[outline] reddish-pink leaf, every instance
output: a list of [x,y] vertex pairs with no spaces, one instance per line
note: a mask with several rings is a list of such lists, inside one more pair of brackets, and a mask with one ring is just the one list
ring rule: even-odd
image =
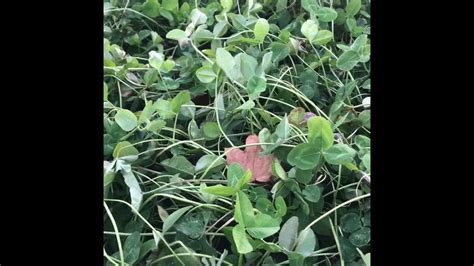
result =
[[[225,152],[227,156],[227,164],[229,165],[232,163],[239,163],[244,170],[250,170],[252,173],[252,181],[265,182],[269,182],[271,178],[272,170],[271,172],[272,159],[272,155],[259,156],[258,152],[262,151],[261,145],[255,145],[246,147],[244,151],[237,148],[226,148]],[[257,135],[249,135],[246,140],[246,145],[254,144],[258,144],[259,140]]]

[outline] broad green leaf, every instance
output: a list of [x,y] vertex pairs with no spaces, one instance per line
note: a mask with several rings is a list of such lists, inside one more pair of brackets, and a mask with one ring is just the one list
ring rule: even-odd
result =
[[174,118],[176,114],[172,110],[171,103],[168,101],[163,99],[159,99],[155,102],[154,107],[158,113],[161,118],[166,120],[167,119]]
[[355,232],[354,232],[349,236],[349,240],[354,246],[358,247],[362,247],[366,245],[370,242],[371,233],[371,229],[368,227],[364,227],[359,230]]
[[[208,222],[208,214],[210,214],[210,211],[204,211],[206,212],[193,213],[189,213],[185,215],[180,219],[178,221],[175,225],[176,231],[184,234],[193,240],[201,238],[205,232],[206,223]],[[190,247],[194,247],[194,245],[190,245]]]
[[115,172],[105,172],[104,175],[104,188],[108,186],[108,185],[114,181],[116,174]]
[[370,19],[371,18],[370,14],[366,11],[364,10],[360,10],[361,15],[365,17],[366,18]]
[[221,122],[225,117],[225,108],[223,95],[222,93],[218,93],[214,100],[214,108],[216,108],[219,119]]
[[232,235],[237,248],[237,251],[241,254],[245,254],[250,252],[254,250],[252,246],[249,242],[246,234],[244,226],[241,224],[237,224],[232,230]]
[[158,81],[156,86],[154,87],[158,90],[167,92],[171,90],[176,90],[180,87],[180,83],[176,80],[165,76],[162,80]]
[[155,18],[159,16],[159,11],[160,5],[158,1],[159,0],[148,0],[143,4],[142,11],[146,16],[153,18]]
[[357,258],[358,254],[356,249],[348,239],[344,237],[340,236],[339,237],[339,242],[341,254],[344,261],[352,261]]
[[[260,144],[261,143],[266,143],[271,142],[271,140],[270,138],[272,134],[270,132],[267,128],[263,128],[258,135]],[[268,153],[272,151],[272,145],[266,144],[261,144],[262,149],[266,152]]]
[[288,180],[288,178],[286,172],[283,168],[278,160],[274,160],[272,164],[272,171],[273,175],[283,180]]
[[150,86],[158,79],[158,69],[157,71],[154,67],[149,69],[145,72],[144,77],[145,85],[149,87]]
[[208,187],[207,187],[206,183],[201,183],[200,186],[199,192],[201,193],[201,197],[203,198],[206,203],[213,203],[217,198],[217,196],[207,192],[206,191]]
[[288,47],[284,44],[282,43],[276,42],[271,44],[272,57],[272,61],[274,62],[278,62],[284,59],[288,56],[290,51]]
[[360,59],[360,57],[358,53],[352,50],[349,50],[345,52],[337,59],[336,64],[337,67],[342,70],[347,71],[351,70],[359,61]]
[[130,169],[129,171],[122,170],[121,172],[124,179],[125,183],[129,188],[130,195],[131,199],[131,204],[137,212],[140,208],[143,197],[142,191],[136,178]]
[[220,3],[222,7],[224,12],[229,12],[232,8],[233,4],[233,0],[220,0]]
[[329,115],[330,119],[335,120],[336,120],[336,122],[334,126],[336,128],[338,127],[345,122],[346,119],[349,114],[349,112],[342,116],[340,116],[342,110],[343,104],[344,101],[342,99],[338,99],[336,94],[336,98],[331,106],[329,111]]
[[371,157],[370,153],[365,154],[362,158],[361,157],[362,162],[366,169],[370,172],[371,168],[371,163],[370,165],[371,160],[370,159]]
[[256,209],[265,214],[272,216],[274,216],[274,215],[276,211],[271,201],[264,197],[258,197],[255,206]]
[[163,223],[162,232],[163,234],[169,230],[183,214],[194,206],[188,206],[179,209],[170,214]]
[[140,114],[138,121],[139,124],[149,121],[149,120],[152,116],[155,110],[153,107],[153,102],[148,100],[144,108]]
[[188,125],[188,135],[189,135],[191,140],[195,140],[200,138],[202,137],[202,133],[197,124],[195,120],[193,118]]
[[[185,30],[186,37],[187,36],[191,36],[193,32],[194,32],[196,28],[194,24],[192,23],[193,22],[189,23]],[[180,45],[184,44],[184,41],[183,43],[179,43]],[[183,41],[185,40],[184,38]]]
[[276,215],[278,217],[283,217],[287,212],[287,208],[286,203],[283,198],[282,196],[278,196],[275,201]]
[[266,53],[265,53],[260,64],[257,68],[256,72],[256,76],[258,76],[263,77],[265,72],[266,74],[269,70],[271,66],[272,56],[273,52],[271,51]]
[[247,17],[248,16],[254,5],[254,0],[247,0],[248,9],[247,13]]
[[188,2],[184,2],[181,6],[179,10],[179,15],[180,13],[183,17],[187,17],[190,13],[191,8]]
[[159,205],[157,205],[158,209],[158,212],[159,216],[162,221],[165,221],[166,219],[169,215],[167,211],[162,207]]
[[316,35],[314,41],[313,39],[313,43],[320,45],[324,45],[331,41],[333,38],[333,34],[331,31],[327,30],[320,30]]
[[203,83],[209,83],[215,80],[216,77],[217,79],[217,75],[213,72],[213,69],[211,65],[205,65],[200,68],[196,70],[196,75],[199,80]]
[[361,50],[359,53],[361,58],[360,57],[360,62],[365,63],[367,63],[370,59],[371,51],[370,47],[372,46],[370,44],[366,44]]
[[[267,251],[271,253],[281,252],[282,250],[279,246],[274,243],[270,242],[267,242],[261,239],[251,239],[251,243],[255,250],[260,249],[266,250]],[[264,261],[262,265],[275,265],[275,263],[267,264],[265,260]],[[267,258],[271,258],[269,255]]]
[[313,144],[313,148],[318,151],[323,151],[328,149],[333,144],[334,140],[334,135],[331,126],[330,122],[324,118],[320,116],[313,116],[307,121],[308,131],[308,139],[309,143]]
[[157,33],[153,31],[151,32],[152,40],[153,44],[156,46],[158,46],[162,41],[163,43],[163,38]]
[[173,23],[174,23],[174,19],[173,14],[172,12],[163,8],[160,8],[159,12],[162,17],[166,18],[169,22],[170,24]]
[[257,99],[260,94],[266,90],[266,80],[262,78],[257,76],[252,76],[248,82],[247,87],[247,91],[251,100],[253,100]]
[[353,43],[351,44],[350,49],[358,53],[360,54],[358,55],[362,55],[362,52],[364,48],[367,43],[368,39],[368,36],[365,34],[363,34],[361,35],[355,39]]
[[361,7],[361,0],[349,0],[345,10],[346,10],[346,15],[349,17],[351,17],[357,14],[359,11]]
[[239,53],[235,58],[236,63],[237,65],[237,69],[239,69],[244,80],[244,81],[248,81],[251,77],[255,75],[256,69],[258,65],[258,64],[257,60],[253,57],[245,53]]
[[289,164],[303,170],[307,170],[314,169],[320,163],[321,157],[321,153],[313,144],[307,143],[300,143],[290,151],[287,157],[287,160]]
[[261,43],[263,43],[264,38],[265,38],[269,31],[269,25],[266,19],[262,18],[259,18],[256,23],[254,27],[254,31],[255,39],[259,41]]
[[337,165],[342,164],[350,163],[353,159],[356,154],[356,151],[349,146],[345,144],[340,144],[340,143],[332,146],[327,150],[323,153],[325,159],[328,163]]
[[307,41],[313,42],[316,37],[317,34],[319,29],[318,27],[318,23],[316,21],[309,19],[304,22],[301,27],[301,33],[309,40]]
[[223,21],[215,24],[213,29],[212,36],[217,38],[221,37],[227,32],[228,28],[228,23],[224,21]]
[[124,261],[129,264],[132,265],[138,260],[140,252],[141,245],[140,240],[140,234],[137,230],[127,237],[123,246]]
[[228,166],[227,173],[228,185],[231,187],[236,187],[240,179],[244,174],[244,171],[239,163],[232,163]]
[[185,104],[181,105],[180,112],[181,115],[185,117],[190,119],[194,119],[195,114],[196,110],[196,108],[194,102],[190,101]]
[[229,196],[234,195],[237,191],[235,188],[221,185],[219,185],[221,184],[205,188],[203,191],[210,194],[221,196]]
[[[316,83],[317,82],[319,78],[315,71],[311,69],[307,69],[301,73],[300,77],[300,81],[302,84],[311,85],[312,88],[314,88],[314,83]],[[297,109],[299,109],[298,108],[294,108]],[[304,108],[303,111],[304,113]],[[298,107],[300,108],[302,107]]]
[[276,10],[278,13],[284,10],[286,10],[286,9],[288,5],[288,0],[277,0],[276,6]]
[[176,254],[180,254],[181,255],[172,257],[172,262],[170,262],[164,265],[186,265],[201,266],[202,264],[198,256],[194,255],[196,252],[190,248],[188,247],[180,247],[174,250]]
[[321,220],[321,221],[317,223],[313,226],[312,227],[316,233],[316,234],[321,235],[332,237],[333,237],[333,234],[331,229],[331,225],[329,221],[329,217],[326,217]]
[[107,101],[108,99],[108,87],[106,83],[104,81],[103,85],[104,83],[103,89],[103,93],[104,101]]
[[178,41],[182,40],[188,37],[186,33],[183,31],[179,29],[173,29],[166,34],[166,38]]
[[370,148],[371,146],[371,139],[369,137],[362,135],[356,135],[354,139],[354,141],[356,145],[359,149],[363,149]]
[[367,253],[363,255],[362,255],[360,251],[361,257],[362,259],[365,264],[365,266],[371,266],[371,253]]
[[350,17],[346,19],[345,23],[349,31],[350,32],[352,33],[357,27],[357,22],[354,17]]
[[290,136],[290,127],[287,116],[286,113],[284,117],[276,128],[275,132],[277,136],[281,139],[285,140],[289,138]]
[[295,253],[296,252],[306,257],[310,256],[315,250],[317,243],[316,237],[312,229],[310,228],[307,229],[300,232],[298,237],[295,249]]
[[179,2],[177,1],[179,0],[162,0],[162,7],[166,10],[170,11],[174,11],[178,9]]
[[216,155],[211,154],[207,154],[203,156],[197,161],[195,168],[195,173],[199,172],[204,171],[209,167],[216,170],[222,169],[222,168],[226,162],[223,158],[220,158]]
[[306,200],[310,201],[315,203],[319,201],[321,197],[321,190],[318,185],[308,185],[302,192],[302,193]]
[[281,247],[287,251],[292,251],[296,244],[297,235],[299,223],[299,220],[297,216],[292,216],[292,217],[288,219],[282,227],[279,234],[278,242]]
[[157,249],[157,247],[154,239],[151,239],[141,244],[141,246],[138,260],[141,261],[144,257],[148,255],[150,251],[153,251]]
[[343,231],[347,233],[351,233],[354,232],[362,227],[361,219],[359,215],[355,213],[345,213],[340,219],[340,226]]
[[300,266],[304,265],[304,261],[305,257],[302,255],[298,253],[294,252],[288,252],[288,256],[289,264],[291,266]]
[[216,51],[216,62],[219,67],[225,72],[226,76],[230,78],[231,80],[235,80],[237,76],[236,69],[235,71],[236,64],[235,60],[229,52],[223,48],[217,48]]
[[191,37],[193,41],[197,43],[205,41],[213,40],[214,36],[213,33],[208,30],[204,29],[205,28],[198,27]]
[[204,137],[208,140],[212,140],[218,138],[220,135],[221,137],[221,132],[217,123],[215,122],[207,122],[202,126],[202,130]]
[[351,49],[351,47],[346,45],[340,44],[336,44],[337,47],[343,51],[346,51]]
[[245,226],[249,235],[256,238],[261,239],[265,238],[274,234],[280,229],[279,225],[281,220],[280,218],[274,218],[269,215],[262,213],[258,213],[254,219],[250,220],[250,223],[246,223]]
[[176,113],[180,110],[181,105],[186,104],[191,100],[191,97],[189,91],[185,90],[186,91],[182,91],[175,96],[171,101],[170,105],[173,112]]
[[346,163],[348,164],[344,164],[345,167],[351,171],[357,171],[359,170],[355,164],[351,163]]
[[[299,88],[302,93],[308,98],[310,99],[314,97],[315,93],[317,90],[317,86],[315,83],[314,85],[308,84],[304,84]],[[316,86],[316,90],[315,88]]]
[[155,244],[157,248],[159,244],[162,237],[161,233],[159,231],[153,230],[152,229],[153,239],[155,243]]
[[192,22],[194,26],[198,26],[202,24],[205,24],[207,20],[207,15],[199,10],[199,9],[196,8],[192,10],[190,14],[191,22]]
[[123,130],[128,132],[132,130],[137,126],[138,122],[138,120],[134,113],[129,110],[125,109],[121,109],[119,110],[118,110],[114,117],[116,122]]
[[234,219],[240,224],[244,226],[246,226],[251,223],[255,219],[254,215],[254,211],[251,203],[246,194],[241,191],[240,190],[237,194],[235,207],[234,214]]
[[316,13],[319,9],[319,4],[318,6],[317,1],[313,0],[302,0],[301,2],[301,6],[307,11],[309,12],[312,18],[314,17]]
[[248,110],[252,109],[255,105],[255,102],[252,100],[248,100],[237,108],[234,110]]
[[161,69],[164,73],[168,73],[169,72],[173,69],[176,64],[172,59],[167,59],[167,60],[163,62]]
[[359,114],[358,118],[362,124],[362,126],[366,127],[370,129],[370,121],[371,123],[370,116],[370,110],[364,110]]
[[136,156],[140,153],[139,152],[131,143],[127,141],[125,141],[117,143],[113,152],[113,157],[116,159],[127,156]]
[[295,175],[296,180],[299,182],[303,184],[308,184],[311,180],[313,177],[313,172],[310,170],[303,170],[296,168]]
[[333,21],[337,18],[338,14],[337,13],[334,9],[326,7],[323,7],[317,10],[316,15],[320,21],[325,22],[329,22]]
[[179,155],[177,156],[173,156],[173,157],[162,161],[161,163],[165,169],[170,173],[168,174],[181,174],[180,176],[184,178],[189,178],[193,176],[195,172],[194,173],[195,168],[193,164],[187,160],[184,156]]
[[149,54],[149,64],[154,68],[159,71],[164,61],[164,55],[155,51],[150,51]]
[[[337,90],[336,95],[336,100],[342,100],[346,98],[350,98],[351,94],[357,83],[358,82],[354,80],[345,84]],[[368,97],[369,99],[370,102],[370,97]]]
[[300,50],[300,45],[299,41],[294,38],[290,37],[289,39],[289,43],[287,45],[290,49],[290,53],[293,54],[297,54]]
[[235,184],[235,189],[240,189],[245,185],[249,183],[252,179],[252,172],[249,170],[247,170],[239,179],[236,185]]
[[247,20],[248,19],[244,16],[240,14],[236,15],[236,14],[229,13],[231,14],[228,14],[228,18],[232,19],[231,20],[231,24],[238,30],[246,30]]

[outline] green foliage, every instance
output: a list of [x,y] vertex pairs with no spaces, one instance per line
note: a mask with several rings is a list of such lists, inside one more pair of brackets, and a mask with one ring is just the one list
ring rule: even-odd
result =
[[[370,265],[370,176],[371,172],[370,115],[370,2],[361,0],[337,1],[288,0],[256,1],[212,0],[208,1],[146,0],[117,1],[104,0],[104,82],[103,86],[104,192],[104,265],[330,265]],[[247,157],[238,163],[227,161],[230,148],[246,150],[238,155]],[[246,138],[251,135],[261,144],[246,145]],[[271,175],[270,180],[253,180],[263,173]]]

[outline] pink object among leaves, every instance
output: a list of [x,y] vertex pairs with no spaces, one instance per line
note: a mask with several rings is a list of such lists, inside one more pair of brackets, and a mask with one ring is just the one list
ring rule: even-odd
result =
[[[259,156],[259,152],[263,150],[260,145],[246,147],[244,151],[237,148],[224,148],[227,156],[227,164],[229,165],[232,163],[239,163],[245,171],[250,169],[252,173],[252,182],[256,181],[261,182],[268,182],[271,180],[272,170],[271,168],[272,164],[272,155]],[[258,135],[249,135],[246,139],[246,145],[259,143]]]

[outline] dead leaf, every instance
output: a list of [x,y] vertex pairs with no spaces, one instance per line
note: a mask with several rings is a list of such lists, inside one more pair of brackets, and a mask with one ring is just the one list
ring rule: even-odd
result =
[[[272,155],[259,156],[259,152],[263,150],[260,145],[246,147],[244,151],[237,148],[226,148],[225,151],[227,158],[227,164],[229,165],[232,163],[239,163],[244,170],[244,171],[249,170],[252,172],[252,182],[256,181],[261,182],[269,182],[271,178],[272,170],[271,172],[272,159],[273,159]],[[258,135],[249,135],[246,140],[246,145],[259,143]]]

